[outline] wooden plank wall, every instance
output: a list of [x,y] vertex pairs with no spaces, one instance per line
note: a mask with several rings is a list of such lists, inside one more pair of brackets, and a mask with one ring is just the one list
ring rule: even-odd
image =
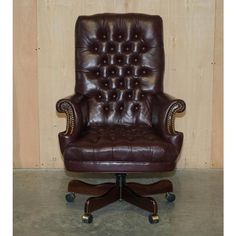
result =
[[[137,12],[162,15],[164,23],[164,38],[166,58],[165,81],[165,91],[186,101],[187,105],[185,116],[176,119],[176,129],[184,132],[185,139],[181,155],[178,164],[178,168],[223,168],[223,123],[222,106],[223,92],[223,58],[222,37],[223,5],[222,0],[107,0],[38,0],[35,6],[36,0],[28,0],[20,1],[14,0],[14,6],[15,22],[14,26],[15,40],[15,64],[14,68],[15,94],[15,108],[14,117],[15,121],[14,152],[15,167],[20,168],[32,167],[51,168],[63,168],[63,163],[59,148],[57,137],[58,132],[65,129],[65,119],[59,118],[55,110],[55,104],[58,99],[73,93],[74,87],[74,25],[78,15],[86,15],[105,12]],[[22,64],[17,61],[22,58],[27,58],[29,64]],[[23,43],[24,37],[30,33],[33,35],[28,38],[28,45]],[[31,108],[33,113],[28,120],[24,118]],[[32,52],[29,48],[32,44],[38,50]],[[31,7],[31,11],[24,7],[25,2]],[[26,133],[22,134],[27,127],[31,127]],[[31,20],[27,22],[26,18],[31,16]],[[19,67],[24,69],[18,74]],[[24,23],[24,28],[19,22]],[[37,46],[35,39],[37,35]]]
[[40,167],[39,128],[39,120],[38,93],[40,92],[38,89],[37,64],[37,0],[15,0],[13,3],[13,11],[14,15],[13,24],[14,29],[13,34],[13,48],[14,52],[13,67],[13,85],[14,95],[13,99],[14,103],[13,110],[14,117],[13,126],[14,129],[13,134],[14,152],[13,150],[14,160],[13,158],[15,168],[36,168]]
[[215,15],[216,13],[215,22],[215,34],[214,41],[215,39],[214,61],[213,88],[212,107],[213,111],[212,112],[213,116],[212,123],[212,146],[211,144],[212,150],[211,154],[212,166],[213,168],[223,167],[223,157],[222,159],[223,153],[223,114],[223,4],[222,0],[216,0],[216,6]]

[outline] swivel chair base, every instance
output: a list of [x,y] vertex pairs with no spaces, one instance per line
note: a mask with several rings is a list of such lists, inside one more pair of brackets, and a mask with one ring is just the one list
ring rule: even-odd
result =
[[93,219],[92,212],[118,200],[124,200],[139,207],[152,213],[148,218],[150,223],[159,223],[159,218],[157,214],[158,208],[156,201],[151,197],[144,197],[147,195],[157,194],[162,193],[166,193],[166,198],[169,202],[173,202],[175,200],[175,196],[172,192],[173,188],[172,182],[168,180],[161,180],[157,182],[150,184],[144,184],[136,183],[132,182],[126,183],[126,174],[116,174],[116,183],[104,183],[95,185],[86,183],[82,181],[78,180],[73,180],[69,182],[68,187],[68,193],[66,194],[66,198],[67,202],[73,202],[75,198],[75,193],[93,195],[96,197],[91,197],[86,200],[85,205],[84,214],[82,217],[83,223],[92,223]]

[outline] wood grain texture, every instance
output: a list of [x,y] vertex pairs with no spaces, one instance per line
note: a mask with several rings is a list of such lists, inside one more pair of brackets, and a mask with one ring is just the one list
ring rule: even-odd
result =
[[14,69],[13,76],[14,95],[13,99],[14,103],[13,108],[14,120],[13,125],[14,129],[13,138],[14,147],[13,158],[15,168],[35,168],[39,167],[39,132],[38,99],[37,63],[37,0],[23,0],[19,1],[15,0],[13,4],[14,9],[13,30],[13,47],[14,51],[13,68]]
[[[185,116],[176,119],[176,129],[184,132],[185,136],[184,144],[178,164],[178,168],[199,168],[222,167],[222,144],[222,117],[217,116],[218,113],[222,114],[222,70],[222,36],[220,32],[222,25],[222,0],[112,0],[37,0],[37,15],[38,59],[38,70],[37,74],[38,86],[37,90],[39,102],[38,112],[39,116],[34,118],[33,124],[38,117],[41,131],[37,134],[40,139],[40,167],[47,168],[63,168],[63,161],[59,149],[57,133],[65,129],[65,119],[60,118],[56,113],[55,106],[57,99],[73,94],[75,82],[74,73],[74,26],[78,15],[88,15],[97,13],[112,12],[117,13],[136,12],[161,15],[164,23],[164,38],[166,59],[165,78],[165,92],[173,95],[186,101],[187,107]],[[29,88],[22,79],[22,92]],[[20,109],[14,118],[19,122],[18,113],[22,115]],[[25,153],[26,160],[29,154]]]
[[176,128],[183,131],[185,137],[181,155],[178,163],[178,167],[185,168],[202,168],[211,166],[211,142],[212,102],[213,63],[214,49],[214,33],[215,5],[215,1],[208,1],[200,0],[198,1],[170,1],[170,6],[168,14],[166,18],[166,38],[166,70],[165,79],[166,91],[175,96],[182,98],[186,101],[187,109],[184,117],[180,119],[176,119]]
[[211,152],[212,168],[223,168],[223,0],[216,0],[215,22],[214,53],[214,62],[213,66],[214,70],[213,85],[212,108],[213,109],[212,114],[212,139]]

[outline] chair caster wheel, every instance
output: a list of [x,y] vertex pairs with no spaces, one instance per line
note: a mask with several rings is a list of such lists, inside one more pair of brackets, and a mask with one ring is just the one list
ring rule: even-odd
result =
[[149,215],[149,216],[148,220],[149,218],[149,223],[152,224],[160,223],[159,222],[159,216],[157,215]]
[[66,193],[65,198],[67,202],[73,202],[75,199],[75,193],[71,192],[67,192],[69,193]]
[[167,192],[165,198],[166,196],[166,198],[168,202],[172,202],[175,201],[176,198],[174,193],[172,192]]
[[91,222],[92,224],[93,218],[92,214],[86,214],[82,216],[82,222],[85,223],[90,224]]

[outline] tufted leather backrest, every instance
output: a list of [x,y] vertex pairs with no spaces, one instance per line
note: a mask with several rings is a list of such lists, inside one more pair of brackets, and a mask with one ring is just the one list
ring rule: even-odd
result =
[[89,123],[118,124],[142,124],[151,125],[151,107],[153,95],[162,90],[163,85],[164,59],[162,24],[162,20],[160,16],[155,16],[131,13],[127,14],[106,14],[108,13],[89,16],[79,16],[76,25],[75,33],[76,43],[76,93],[85,95],[88,99],[89,105]]

